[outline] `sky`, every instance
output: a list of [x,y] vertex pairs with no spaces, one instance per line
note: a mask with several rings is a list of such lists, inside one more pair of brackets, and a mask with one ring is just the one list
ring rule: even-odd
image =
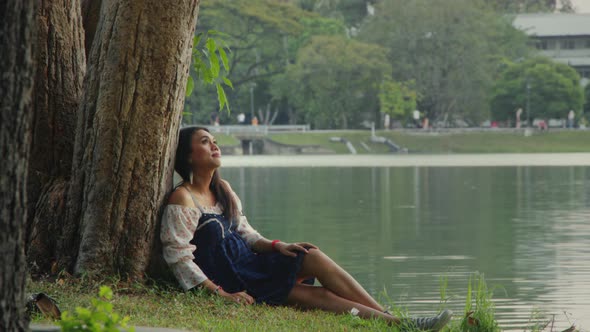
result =
[[590,13],[590,0],[572,0],[572,2],[578,13]]

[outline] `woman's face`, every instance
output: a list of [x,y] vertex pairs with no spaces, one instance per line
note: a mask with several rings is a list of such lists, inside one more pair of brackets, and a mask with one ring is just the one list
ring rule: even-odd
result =
[[193,135],[191,145],[192,150],[190,158],[193,169],[196,167],[200,169],[215,169],[221,166],[221,153],[215,139],[211,134],[204,130],[197,130]]

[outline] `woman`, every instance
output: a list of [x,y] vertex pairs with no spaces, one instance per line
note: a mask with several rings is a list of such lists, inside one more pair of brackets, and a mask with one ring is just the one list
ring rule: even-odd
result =
[[[164,215],[161,233],[165,258],[183,289],[187,290],[196,287],[201,287],[230,301],[243,304],[264,303],[275,305],[287,305],[303,308],[315,308],[337,313],[358,312],[358,316],[368,319],[373,318],[382,319],[391,324],[400,324],[424,330],[438,331],[449,321],[452,313],[447,310],[434,317],[400,320],[389,313],[367,293],[357,281],[315,246],[309,243],[287,243],[277,240],[271,241],[263,237],[251,227],[243,214],[240,200],[226,181],[221,179],[217,170],[221,164],[221,154],[214,138],[206,128],[190,127],[181,129],[175,161],[175,169],[184,181],[171,194]],[[313,286],[308,283],[316,277],[322,286]]]

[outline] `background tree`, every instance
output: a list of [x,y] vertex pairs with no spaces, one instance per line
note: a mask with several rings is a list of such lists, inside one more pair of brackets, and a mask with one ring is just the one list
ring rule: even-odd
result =
[[[295,97],[291,95],[290,91],[296,82],[289,81],[292,79],[283,72],[270,79],[269,91],[273,101],[277,104],[278,122],[287,122],[294,125],[298,122],[305,122],[305,111],[303,107],[299,107],[299,113],[296,104]],[[346,27],[342,21],[335,19],[316,16],[303,18],[301,22],[303,28],[302,32],[294,38],[291,38],[288,46],[291,53],[296,54],[303,47],[309,44],[313,36],[329,36],[344,37],[346,34]],[[296,55],[289,63],[294,63],[297,59]]]
[[28,325],[24,315],[26,267],[24,249],[24,231],[27,212],[26,184],[31,138],[32,104],[32,93],[34,69],[33,65],[34,25],[35,0],[6,0],[0,6],[0,72],[3,76],[0,80],[0,151],[3,159],[0,165],[0,317],[0,331],[28,331]]
[[585,90],[585,99],[584,110],[584,114],[586,118],[590,117],[590,84],[587,84],[585,87],[584,92]]
[[[530,119],[539,118],[565,118],[570,110],[574,110],[579,118],[581,114],[584,100],[584,93],[580,83],[579,74],[572,68],[567,65],[555,62],[548,58],[538,57],[519,63],[510,64],[501,74],[500,79],[495,83],[493,96],[491,100],[492,117],[497,120],[506,120],[513,119],[515,110],[521,108],[526,111],[527,99],[530,106],[529,113]],[[527,83],[530,87],[527,93]]]
[[286,97],[299,109],[305,122],[311,123],[317,128],[339,128],[358,127],[362,120],[375,121],[375,114],[378,110],[378,102],[377,95],[382,78],[391,71],[385,56],[385,50],[377,45],[368,44],[344,37],[338,36],[314,36],[308,44],[299,50],[295,64],[289,67],[284,77],[279,77],[273,86],[276,98]]
[[[33,268],[31,272],[48,271],[58,255],[55,235],[60,233],[66,213],[67,190],[71,172],[77,113],[82,92],[83,79],[86,69],[86,62],[84,42],[84,33],[79,0],[54,0],[41,2],[35,16],[35,22],[38,29],[35,55],[36,63],[34,98],[34,124],[27,190],[28,199],[27,242],[28,246],[27,257]],[[89,27],[87,35],[90,39],[93,33]]]
[[412,111],[416,110],[418,97],[417,93],[413,88],[414,83],[411,81],[402,83],[396,82],[389,78],[382,80],[379,91],[379,95],[380,109],[381,113],[388,114],[391,118],[405,121],[410,115]]
[[299,35],[294,38],[292,38],[288,48],[295,58],[299,49],[308,44],[313,36],[339,36],[343,37],[346,36],[346,28],[344,24],[341,20],[317,16],[312,16],[301,19],[302,31]]
[[373,5],[379,1],[374,0],[298,0],[300,1],[295,1],[300,7],[306,10],[316,12],[325,17],[336,19],[343,22],[348,28],[355,27],[359,27],[368,14],[368,7]]
[[[227,91],[229,101],[234,110],[233,115],[223,111],[219,114],[224,123],[235,121],[230,117],[242,112],[250,116],[252,111],[255,115],[258,109],[266,109],[272,100],[269,90],[269,82],[272,77],[285,71],[287,64],[294,61],[296,50],[291,45],[303,31],[302,21],[317,15],[302,10],[293,4],[274,0],[255,0],[246,2],[222,0],[205,1],[201,7],[201,19],[197,33],[215,29],[225,34],[224,39],[231,50],[228,55],[230,70],[228,74],[235,88]],[[195,123],[210,123],[210,115],[219,113],[219,107],[210,101],[216,100],[215,90],[209,89],[200,82],[196,82],[195,87],[197,94],[186,99],[186,112],[193,113],[189,121]]]
[[418,0],[410,2],[399,0],[385,0],[378,5],[375,16],[371,17],[361,29],[360,38],[386,46],[388,51],[387,56],[393,69],[392,76],[394,80],[403,81],[415,80],[417,92],[423,97],[418,106],[431,120],[444,122],[448,119],[459,118],[477,123],[488,116],[490,91],[497,67],[504,57],[517,58],[527,54],[515,54],[515,50],[526,52],[520,37],[522,33],[511,27],[509,21],[498,16],[480,1],[466,0]]

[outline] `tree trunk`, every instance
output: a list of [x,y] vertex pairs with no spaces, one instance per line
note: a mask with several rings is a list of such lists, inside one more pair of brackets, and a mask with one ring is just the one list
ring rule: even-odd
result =
[[0,151],[3,159],[0,165],[0,331],[24,331],[28,329],[24,313],[24,294],[26,274],[23,236],[26,218],[26,180],[31,137],[33,70],[32,46],[34,41],[34,0],[5,0],[0,6],[0,75]]
[[81,0],[82,18],[84,30],[84,35],[85,53],[87,59],[90,53],[96,30],[99,19],[100,11],[102,3],[102,0]]
[[38,28],[36,48],[36,71],[35,75],[33,137],[29,167],[28,188],[27,200],[31,202],[28,207],[27,238],[29,245],[27,252],[28,261],[33,268],[32,273],[39,272],[46,273],[57,256],[56,243],[62,228],[65,215],[65,205],[72,158],[76,116],[82,91],[82,84],[85,71],[84,34],[81,21],[80,2],[76,0],[51,0],[41,2],[36,14],[36,20]]
[[[65,241],[60,245],[61,263],[76,261],[74,272],[79,273],[123,274],[133,278],[141,278],[146,270],[157,233],[157,224],[166,195],[172,184],[173,162],[189,70],[194,32],[199,4],[199,0],[186,0],[167,2],[156,0],[130,1],[104,0],[90,53],[81,106],[78,113],[73,160],[71,185],[68,195]],[[79,219],[79,228],[74,226]]]

